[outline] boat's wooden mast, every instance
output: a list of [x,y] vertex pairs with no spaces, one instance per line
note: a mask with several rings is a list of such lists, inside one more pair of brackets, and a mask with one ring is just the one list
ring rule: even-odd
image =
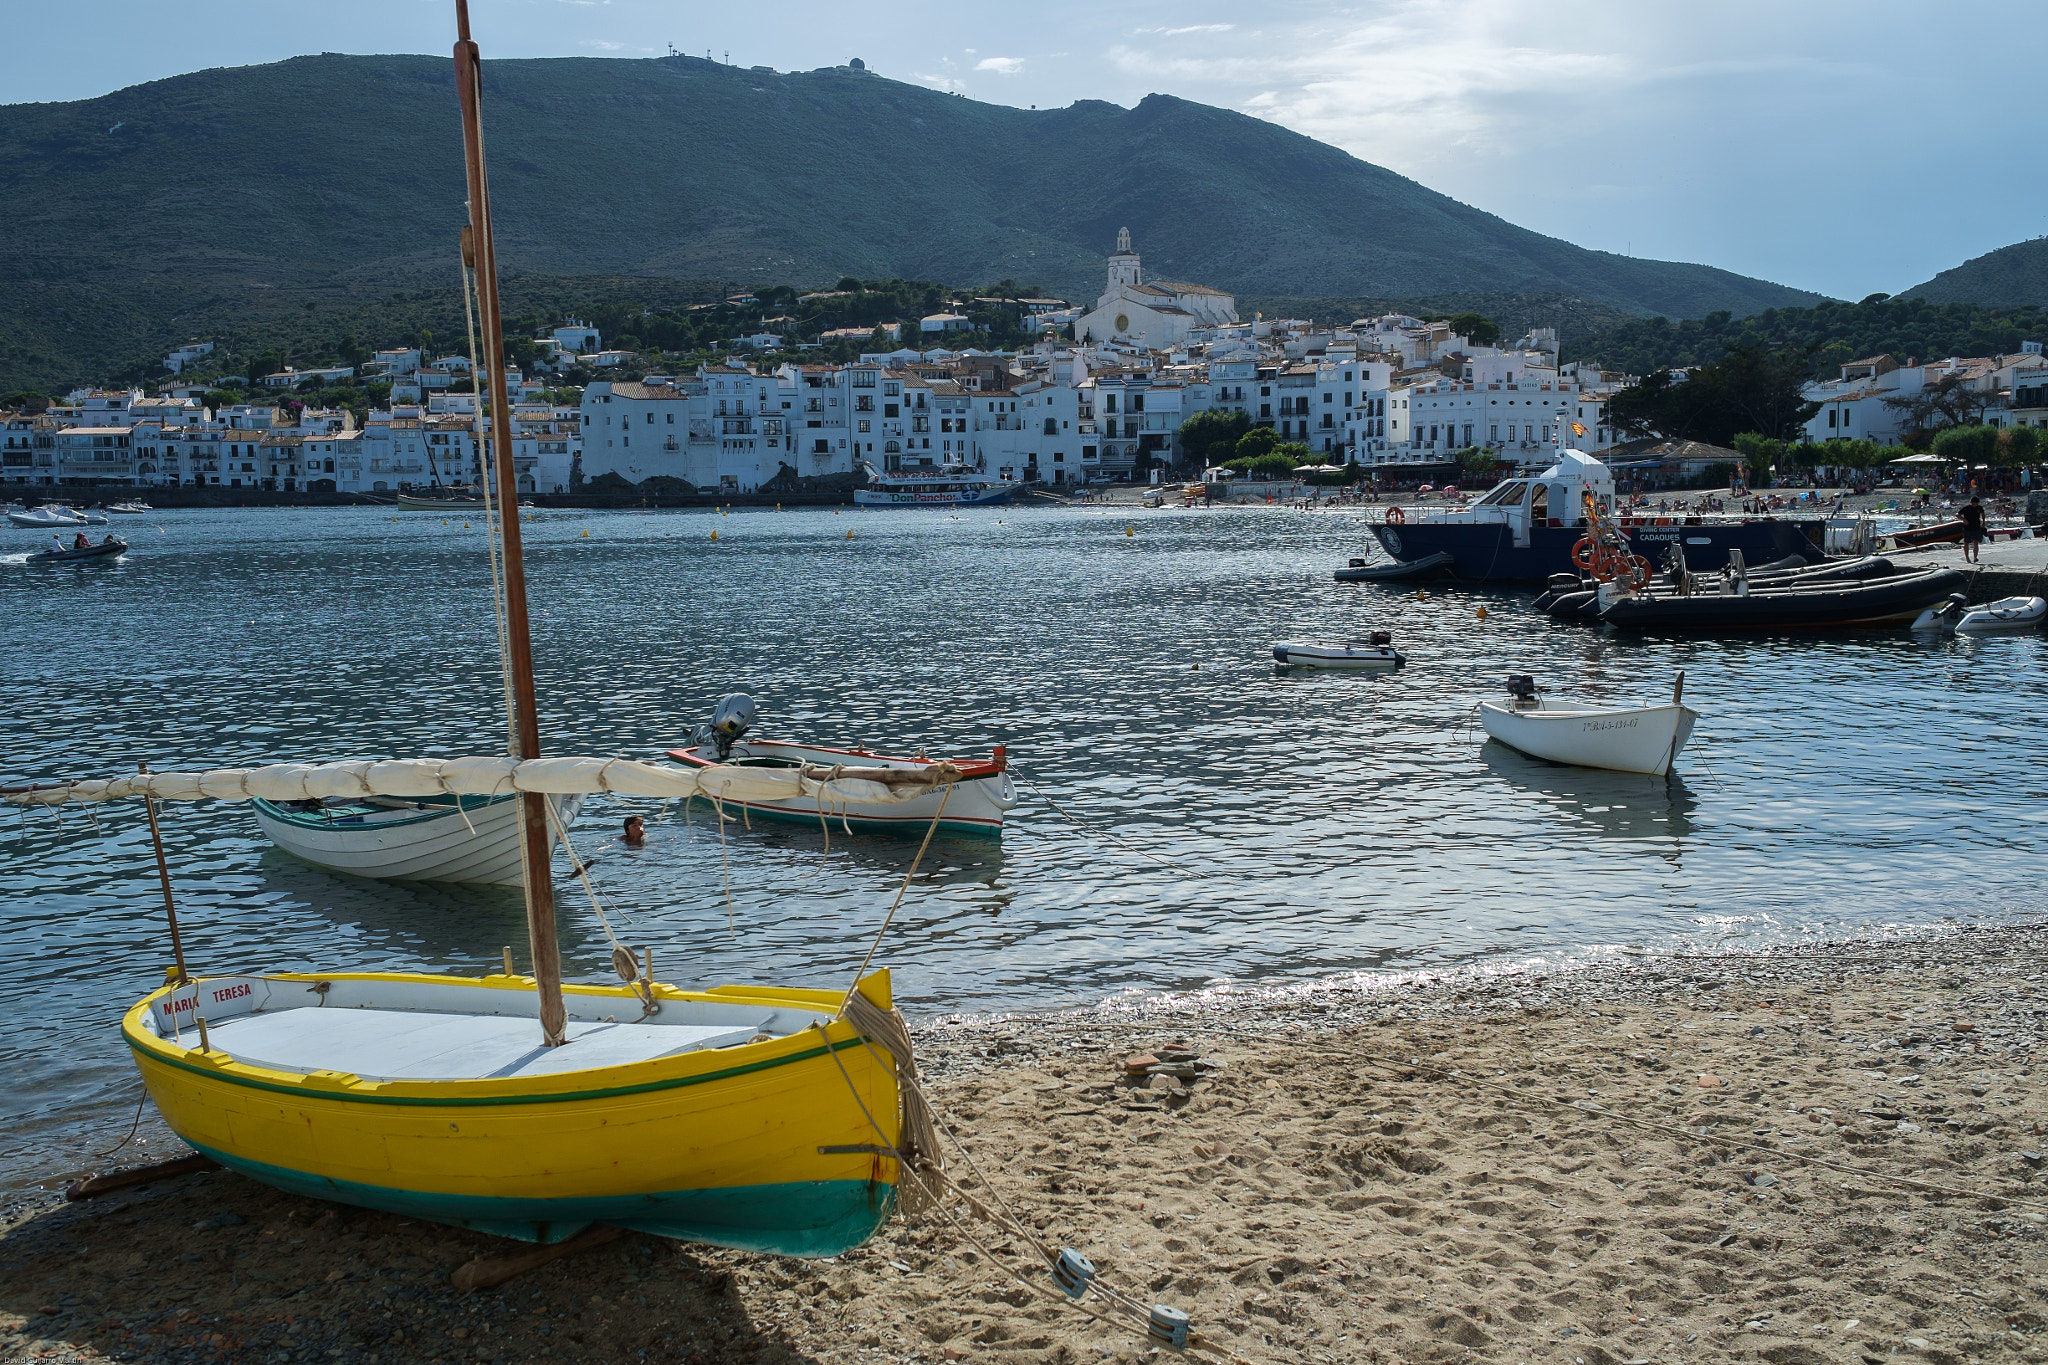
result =
[[[480,55],[471,38],[466,0],[456,0],[459,39],[453,50],[462,119],[470,221],[481,338],[477,364],[488,378],[490,405],[487,452],[479,452],[496,484],[503,561],[507,651],[513,698],[514,750],[521,760],[541,757],[520,529],[518,489],[511,434],[511,412],[503,356],[503,331],[481,125]],[[550,869],[552,841],[544,795],[522,795],[522,854],[531,955],[545,1043],[562,1044],[566,1022]]]

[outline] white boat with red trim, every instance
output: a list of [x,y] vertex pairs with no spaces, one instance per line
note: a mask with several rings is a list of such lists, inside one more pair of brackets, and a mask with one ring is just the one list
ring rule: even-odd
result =
[[[988,759],[966,760],[881,755],[861,745],[845,748],[745,737],[756,714],[751,700],[738,693],[721,701],[711,724],[698,729],[690,746],[667,751],[669,756],[696,770],[714,767],[792,770],[830,785],[817,793],[767,799],[730,795],[719,798],[720,807],[736,806],[750,814],[838,826],[847,831],[924,833],[936,821],[941,830],[1001,834],[1005,814],[1017,801],[1004,746],[997,746]],[[907,797],[900,788],[928,783],[930,791]],[[841,769],[860,769],[862,778],[833,777]]]

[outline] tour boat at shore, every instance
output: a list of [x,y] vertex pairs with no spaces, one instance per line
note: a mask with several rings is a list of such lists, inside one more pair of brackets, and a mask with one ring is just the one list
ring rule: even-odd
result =
[[1633,515],[1616,509],[1613,477],[1606,465],[1582,452],[1567,449],[1541,474],[1508,478],[1465,507],[1424,510],[1389,507],[1383,522],[1370,527],[1381,547],[1396,560],[1409,564],[1446,554],[1457,577],[1470,580],[1540,580],[1573,570],[1573,551],[1586,534],[1585,498],[1592,497],[1628,543],[1633,553],[1659,566],[1676,545],[1696,570],[1719,570],[1736,549],[1750,562],[1763,563],[1795,555],[1815,563],[1823,558],[1826,519],[1649,513]]
[[955,464],[895,473],[883,473],[868,465],[869,484],[852,490],[855,505],[873,507],[952,507],[996,504],[1007,500],[1020,488],[1016,483]]

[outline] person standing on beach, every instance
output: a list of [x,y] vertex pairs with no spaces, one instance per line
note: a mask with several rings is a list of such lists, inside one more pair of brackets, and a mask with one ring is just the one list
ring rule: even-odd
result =
[[1980,563],[1979,548],[1986,536],[1985,515],[1979,497],[1973,496],[1970,501],[1960,512],[1963,528],[1964,557],[1966,562]]

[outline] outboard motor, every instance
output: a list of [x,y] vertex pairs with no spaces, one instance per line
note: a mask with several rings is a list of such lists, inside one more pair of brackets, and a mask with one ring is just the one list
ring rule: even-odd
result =
[[746,694],[730,694],[722,699],[715,710],[711,722],[705,729],[703,741],[715,745],[720,763],[727,761],[735,744],[751,728],[756,717],[756,706]]
[[1515,705],[1518,709],[1535,707],[1537,703],[1537,688],[1532,674],[1517,673],[1507,675],[1506,685]]
[[1392,638],[1391,632],[1384,630],[1373,630],[1368,637],[1370,645],[1377,647],[1385,647],[1391,645]]

